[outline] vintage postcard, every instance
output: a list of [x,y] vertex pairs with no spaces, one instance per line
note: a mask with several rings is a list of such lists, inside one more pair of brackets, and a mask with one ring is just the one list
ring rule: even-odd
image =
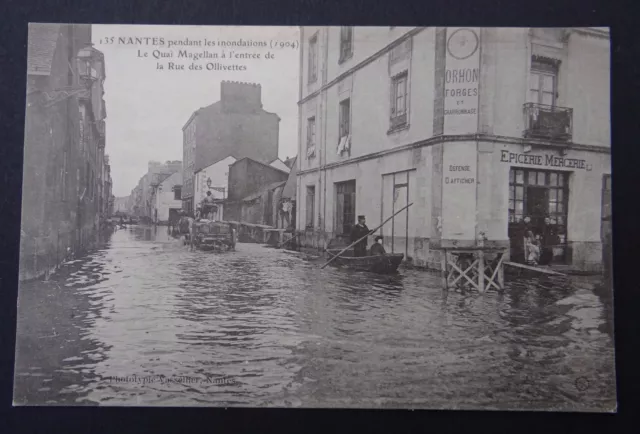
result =
[[99,25],[37,23],[29,26],[23,196],[14,405],[392,408],[616,412],[611,257],[610,41],[608,28],[286,27]]

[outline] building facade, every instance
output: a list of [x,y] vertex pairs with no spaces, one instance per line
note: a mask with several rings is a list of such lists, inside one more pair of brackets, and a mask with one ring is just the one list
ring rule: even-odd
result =
[[49,273],[64,260],[94,247],[98,239],[100,223],[100,195],[104,188],[100,175],[103,167],[100,159],[105,147],[105,121],[106,113],[103,95],[105,71],[103,54],[91,47],[91,25],[31,24],[28,31],[27,94],[23,187],[20,276],[21,280],[37,278]]
[[181,189],[182,187],[182,171],[179,170],[167,177],[159,183],[154,199],[153,219],[155,224],[166,224],[170,222],[176,222],[178,219],[178,214],[182,207]]
[[507,247],[517,256],[519,228],[527,216],[535,230],[547,217],[555,232],[554,262],[572,265],[581,269],[598,270],[602,263],[602,240],[610,191],[609,30],[597,28],[548,29],[355,27],[305,27],[301,29],[300,127],[297,190],[297,225],[304,245],[322,248],[333,238],[347,237],[358,215],[365,214],[371,228],[410,204],[380,230],[387,250],[402,253],[414,264],[439,268],[440,248],[453,245],[461,246],[492,245]]
[[210,190],[212,197],[217,201],[214,212],[214,220],[222,220],[224,211],[224,207],[223,203],[227,196],[228,190],[229,167],[237,161],[234,157],[229,156],[197,171],[194,175],[194,198],[196,209]]
[[177,172],[182,172],[182,162],[176,160],[163,163],[156,161],[149,161],[147,171],[140,179],[137,186],[133,189],[130,195],[132,214],[145,220],[149,223],[155,221],[155,206],[157,193],[161,183],[168,177]]
[[183,178],[183,208],[189,212],[194,212],[197,202],[195,182],[195,174],[205,168],[230,156],[236,159],[249,158],[268,163],[278,158],[279,128],[280,118],[275,114],[264,110],[262,103],[261,86],[257,84],[223,81],[221,85],[220,101],[195,111],[183,127],[183,159],[184,163]]
[[260,215],[255,216],[253,210],[249,214],[245,211],[245,218],[251,213],[251,220],[260,221],[265,225],[274,226],[277,216],[273,210],[273,206],[266,204],[272,204],[278,201],[274,195],[278,186],[281,191],[289,176],[288,173],[267,164],[248,158],[244,158],[237,161],[229,167],[228,186],[228,194],[224,204],[224,220],[231,221],[243,221],[243,208],[253,208],[253,205],[247,206],[247,201],[254,202],[265,193],[267,198],[260,200],[263,207]]

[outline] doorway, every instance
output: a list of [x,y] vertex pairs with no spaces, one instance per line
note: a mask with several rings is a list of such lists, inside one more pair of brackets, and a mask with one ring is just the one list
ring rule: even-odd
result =
[[354,180],[344,182],[336,183],[335,188],[336,193],[335,228],[336,237],[343,240],[348,241],[352,229],[356,222],[356,181]]
[[[544,242],[552,254],[551,263],[567,263],[567,223],[569,188],[568,189],[569,173],[563,172],[511,168],[509,176],[509,225],[508,230],[511,247],[511,260],[520,261],[524,260],[524,236],[525,226],[535,234],[545,238]],[[530,222],[525,224],[525,217],[530,217]]]

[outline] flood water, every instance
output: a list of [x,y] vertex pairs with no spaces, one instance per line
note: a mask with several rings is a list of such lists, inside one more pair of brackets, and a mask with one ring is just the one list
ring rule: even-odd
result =
[[166,235],[166,228],[136,227],[115,232],[103,249],[66,265],[48,281],[23,284],[20,292],[14,403],[32,405],[100,405],[233,406],[504,409],[608,411],[615,409],[615,391],[611,294],[594,278],[572,278],[572,282],[548,280],[508,280],[506,291],[481,294],[441,290],[439,274],[405,269],[395,276],[382,276],[327,267],[300,254],[267,248],[256,244],[238,244],[236,251],[224,254],[192,252]]

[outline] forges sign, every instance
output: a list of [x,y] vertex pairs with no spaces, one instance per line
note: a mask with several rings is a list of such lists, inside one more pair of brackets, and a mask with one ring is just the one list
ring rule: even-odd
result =
[[553,155],[538,155],[519,153],[513,153],[506,150],[501,150],[501,162],[529,165],[554,167],[559,168],[567,168],[584,169],[589,170],[586,160],[580,159],[566,158]]
[[479,61],[479,50],[480,42],[478,29],[464,28],[447,28],[444,88],[444,126],[445,134],[460,134],[475,133],[477,129],[480,66]]

